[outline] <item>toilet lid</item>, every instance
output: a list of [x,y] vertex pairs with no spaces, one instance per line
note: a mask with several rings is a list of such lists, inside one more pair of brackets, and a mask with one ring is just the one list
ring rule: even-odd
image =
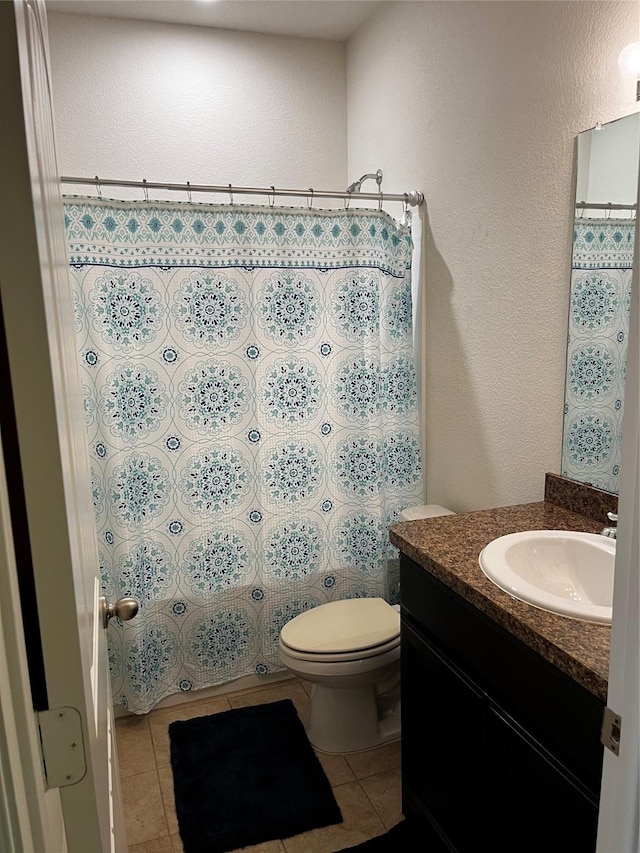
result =
[[367,649],[387,643],[400,635],[400,614],[382,598],[363,598],[336,601],[316,607],[299,615],[284,625],[281,631],[281,638],[284,644],[292,649],[303,652],[336,653]]

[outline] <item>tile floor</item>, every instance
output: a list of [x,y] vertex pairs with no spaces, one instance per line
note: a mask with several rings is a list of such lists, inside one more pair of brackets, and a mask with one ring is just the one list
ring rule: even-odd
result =
[[[310,685],[292,678],[260,689],[254,688],[206,700],[155,710],[146,716],[121,717],[116,722],[116,737],[129,853],[183,853],[174,806],[172,774],[169,753],[168,724],[175,720],[183,720],[244,706],[291,698],[304,724],[308,718]],[[401,820],[400,741],[369,751],[344,755],[329,755],[317,753],[332,787],[344,819],[343,823],[315,830],[290,838],[242,848],[251,853],[332,853],[381,834]]]

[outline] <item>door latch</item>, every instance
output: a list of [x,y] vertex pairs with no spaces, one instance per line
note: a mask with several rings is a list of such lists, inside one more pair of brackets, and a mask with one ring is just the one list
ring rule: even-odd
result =
[[619,755],[620,740],[621,732],[621,716],[617,714],[608,707],[604,708],[603,719],[600,739],[604,746],[611,750],[615,755]]

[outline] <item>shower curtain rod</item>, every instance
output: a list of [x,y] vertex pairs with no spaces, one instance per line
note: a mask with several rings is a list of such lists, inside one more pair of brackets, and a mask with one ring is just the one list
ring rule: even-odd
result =
[[412,206],[420,206],[425,199],[421,192],[414,190],[404,193],[374,193],[362,192],[358,189],[343,191],[332,191],[308,189],[285,189],[272,187],[249,187],[196,184],[147,181],[114,180],[110,179],[63,176],[60,179],[61,183],[94,186],[101,198],[100,187],[117,187],[140,188],[145,191],[145,200],[148,200],[147,193],[148,189],[157,189],[186,192],[190,201],[192,192],[207,192],[228,194],[232,202],[234,194],[265,195],[270,198],[277,196],[289,196],[306,198],[310,207],[315,198],[334,198],[349,199],[356,198],[378,201],[381,205],[382,201],[400,201]]
[[637,206],[636,204],[627,204],[605,203],[588,203],[583,201],[575,204],[575,208],[586,209],[620,210],[636,210]]

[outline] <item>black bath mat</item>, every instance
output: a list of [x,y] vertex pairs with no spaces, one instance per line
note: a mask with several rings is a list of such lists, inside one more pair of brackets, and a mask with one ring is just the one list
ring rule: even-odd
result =
[[339,853],[447,853],[448,849],[430,826],[416,823],[405,819],[384,834],[352,847],[342,849]]
[[325,773],[309,741],[292,701],[286,700],[236,709],[190,720],[170,723],[169,730],[177,818],[185,853],[221,853],[271,840],[289,837],[308,830],[342,822],[342,816]]

